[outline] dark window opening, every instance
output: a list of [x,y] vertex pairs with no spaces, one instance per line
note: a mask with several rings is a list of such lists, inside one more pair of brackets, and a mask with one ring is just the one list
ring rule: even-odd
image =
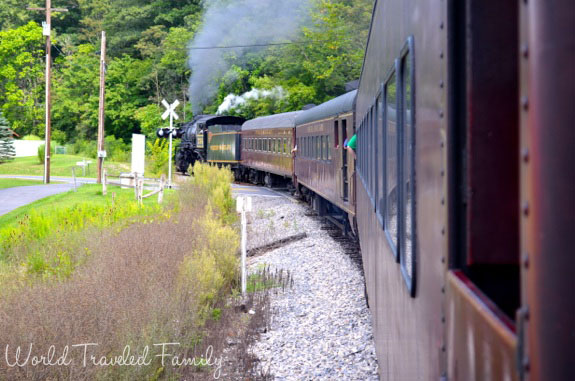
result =
[[513,320],[520,302],[519,237],[519,187],[518,142],[519,138],[518,97],[518,8],[516,2],[503,2],[492,0],[467,0],[456,4],[450,15],[452,20],[450,34],[455,36],[450,45],[450,81],[454,86],[450,95],[450,124],[459,127],[450,129],[450,194],[454,195],[450,205],[450,237],[451,267],[462,269],[464,274],[506,314]]

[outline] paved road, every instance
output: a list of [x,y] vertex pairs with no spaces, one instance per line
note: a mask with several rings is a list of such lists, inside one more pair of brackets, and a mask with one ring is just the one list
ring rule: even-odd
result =
[[10,188],[0,190],[0,215],[5,214],[17,208],[37,200],[59,193],[73,189],[73,184],[69,183],[63,184],[38,185],[34,186],[26,186]]
[[[37,200],[59,193],[73,189],[73,179],[66,177],[51,177],[52,181],[65,183],[45,185],[15,187],[0,190],[0,215],[5,214],[17,208]],[[249,185],[232,184],[232,190],[234,195],[241,196],[278,197],[284,196],[280,193],[268,188]],[[37,180],[42,180],[42,176],[27,176],[5,175],[0,175],[0,178],[13,178]],[[77,180],[78,185],[81,183],[95,183],[96,179],[89,179],[83,178]]]

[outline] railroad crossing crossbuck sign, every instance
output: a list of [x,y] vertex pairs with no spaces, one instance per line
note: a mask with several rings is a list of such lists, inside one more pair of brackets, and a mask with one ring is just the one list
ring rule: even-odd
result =
[[162,103],[167,110],[161,116],[163,120],[164,120],[170,117],[169,152],[169,165],[168,184],[168,188],[171,188],[172,184],[172,146],[173,128],[174,130],[173,123],[173,119],[179,119],[178,115],[174,111],[180,103],[177,99],[171,105],[163,98]]
[[[166,109],[166,110],[161,116],[163,120],[166,120],[169,116],[174,119],[178,120],[179,118],[175,111],[176,107],[181,103],[177,100],[173,103],[171,105],[164,99],[163,98],[162,103]],[[170,124],[170,128],[173,128],[172,124],[171,126]]]

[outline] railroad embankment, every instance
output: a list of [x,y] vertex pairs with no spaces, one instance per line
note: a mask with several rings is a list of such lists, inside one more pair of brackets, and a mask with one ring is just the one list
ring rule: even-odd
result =
[[228,324],[226,303],[237,284],[239,238],[230,184],[231,172],[207,166],[199,166],[195,169],[196,177],[170,198],[165,206],[140,207],[117,195],[113,202],[111,189],[108,202],[91,204],[89,200],[102,195],[83,194],[81,202],[57,208],[54,199],[49,209],[36,208],[6,223],[1,242],[4,274],[0,296],[0,341],[3,345],[0,358],[0,379],[172,379],[189,371],[201,378],[218,377],[222,365],[217,348],[211,347],[208,338]]

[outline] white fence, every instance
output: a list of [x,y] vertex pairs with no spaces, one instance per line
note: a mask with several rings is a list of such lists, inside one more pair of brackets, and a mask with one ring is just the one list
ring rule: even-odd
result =
[[[146,178],[135,173],[130,173],[118,175],[108,175],[106,170],[104,169],[102,179],[102,191],[103,195],[107,195],[107,189],[108,185],[119,186],[123,188],[134,188],[135,194],[135,198],[140,204],[144,203],[142,199],[157,195],[158,199],[158,203],[162,203],[163,199],[164,191],[166,184],[166,180],[163,174],[160,179],[156,179]],[[143,194],[144,189],[149,189],[152,188],[152,192],[146,195]],[[109,181],[109,177],[114,178],[118,178],[120,182],[113,182]]]
[[44,140],[13,140],[16,156],[17,157],[22,157],[37,156],[38,152],[38,147],[44,144]]

